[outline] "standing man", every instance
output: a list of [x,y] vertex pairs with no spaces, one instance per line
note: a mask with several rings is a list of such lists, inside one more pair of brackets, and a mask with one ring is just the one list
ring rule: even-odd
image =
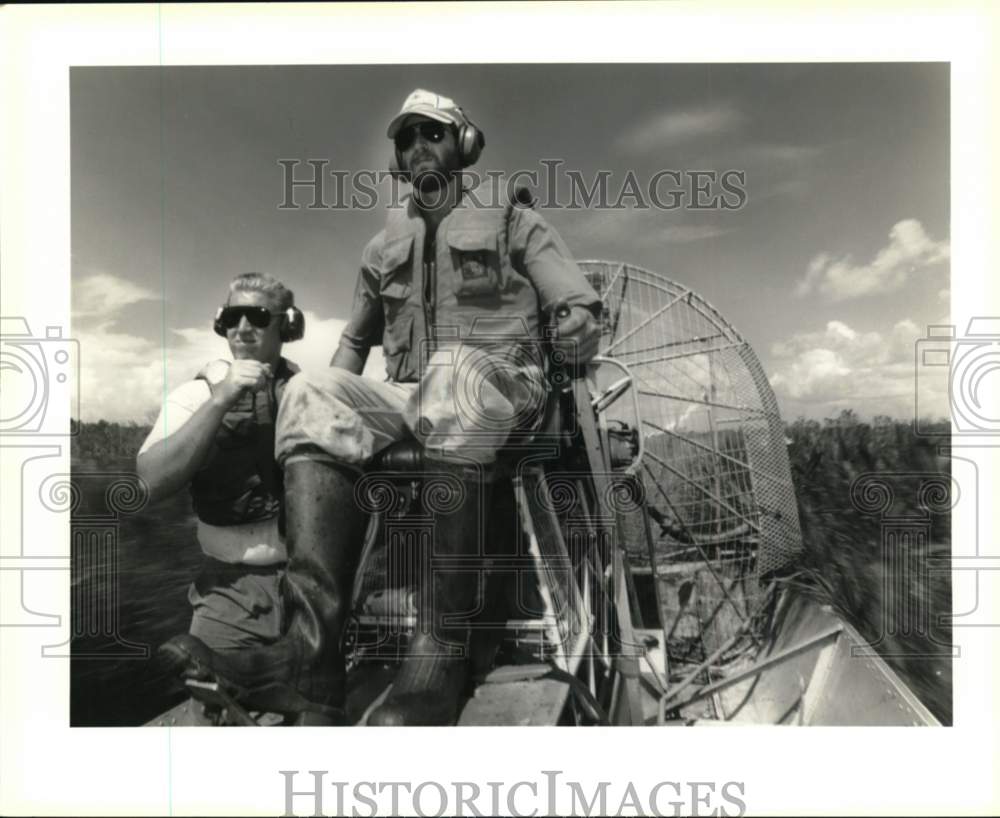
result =
[[[468,628],[447,622],[474,610],[492,465],[509,436],[539,416],[546,392],[541,349],[545,325],[559,312],[554,336],[572,365],[587,362],[597,352],[599,300],[553,229],[533,210],[495,199],[490,190],[465,190],[461,170],[475,162],[486,142],[482,133],[451,99],[422,89],[412,92],[388,126],[396,166],[412,186],[412,195],[389,213],[386,227],[365,247],[350,319],[327,373],[298,375],[290,382],[279,412],[276,453],[285,470],[289,552],[288,587],[294,590],[288,635],[273,646],[220,657],[188,637],[175,640],[175,650],[186,652],[189,664],[241,688],[285,683],[308,700],[340,714],[345,700],[344,658],[340,644],[366,520],[355,494],[357,476],[380,450],[412,434],[421,443],[428,472],[452,487],[452,497],[436,504],[431,563],[424,575],[432,585],[419,594],[417,629],[389,696],[368,721],[377,725],[453,724],[465,680]],[[371,347],[382,343],[389,381],[381,383],[360,376]],[[463,561],[474,570],[455,571],[455,563]]]
[[283,499],[281,475],[273,455],[277,407],[288,380],[299,369],[281,356],[282,343],[303,337],[303,316],[293,305],[293,293],[271,276],[248,272],[232,280],[226,304],[217,310],[214,331],[227,339],[234,361],[217,360],[206,365],[195,379],[180,386],[167,397],[163,410],[137,456],[137,472],[147,485],[154,501],[189,487],[198,521],[196,537],[205,555],[204,566],[187,593],[194,611],[189,632],[216,650],[228,651],[272,643],[282,634],[282,609],[279,588],[287,557],[280,522]]

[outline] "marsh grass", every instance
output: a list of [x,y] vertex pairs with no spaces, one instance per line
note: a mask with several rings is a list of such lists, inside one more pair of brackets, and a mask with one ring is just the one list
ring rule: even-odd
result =
[[[800,511],[804,549],[789,581],[798,590],[831,607],[867,639],[929,709],[946,725],[952,721],[951,645],[950,528],[950,513],[934,513],[921,505],[916,487],[928,475],[950,476],[950,461],[938,455],[938,441],[914,435],[911,424],[877,418],[873,424],[861,422],[849,411],[823,423],[801,420],[788,425],[789,451]],[[851,485],[872,475],[889,488],[894,498],[887,513],[870,513],[852,500]],[[884,542],[890,522],[887,515],[929,535],[898,545]],[[889,553],[894,549],[907,549],[903,560]]]

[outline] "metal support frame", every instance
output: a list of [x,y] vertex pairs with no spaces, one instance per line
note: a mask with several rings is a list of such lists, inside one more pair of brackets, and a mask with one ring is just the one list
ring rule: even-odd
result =
[[[626,572],[621,543],[619,537],[611,551],[611,578],[617,641],[615,663],[617,671],[610,713],[618,711],[616,697],[625,694],[629,723],[641,726],[644,722],[641,700],[639,661],[635,652],[638,646],[633,629]],[[602,446],[595,418],[592,411],[590,391],[586,380],[574,379],[572,386],[578,423],[581,432],[597,498],[608,497],[610,468],[606,446]],[[607,524],[601,515],[594,515],[595,524],[603,529]]]

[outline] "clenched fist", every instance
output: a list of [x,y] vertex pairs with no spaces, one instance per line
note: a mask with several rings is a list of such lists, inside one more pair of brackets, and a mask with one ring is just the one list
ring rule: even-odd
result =
[[250,359],[232,361],[225,379],[219,382],[213,394],[213,399],[227,408],[231,407],[246,389],[253,392],[264,389],[272,375],[270,364],[264,363]]

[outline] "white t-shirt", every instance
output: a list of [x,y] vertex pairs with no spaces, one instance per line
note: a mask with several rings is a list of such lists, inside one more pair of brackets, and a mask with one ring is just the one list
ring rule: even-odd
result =
[[[224,526],[214,526],[198,520],[197,538],[204,553],[222,562],[258,565],[269,565],[283,562],[288,558],[285,544],[278,531],[278,521],[276,517],[267,520]],[[209,385],[205,380],[194,380],[185,383],[169,394],[153,428],[140,449],[139,454],[178,431],[211,396]]]

